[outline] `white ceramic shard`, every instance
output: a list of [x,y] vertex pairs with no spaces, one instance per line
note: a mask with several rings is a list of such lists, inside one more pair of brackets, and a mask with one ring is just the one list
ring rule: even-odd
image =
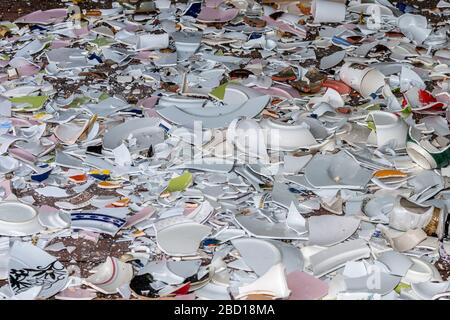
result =
[[358,4],[350,5],[347,9],[349,10],[348,11],[357,13],[370,14],[370,8],[375,6],[376,7],[377,7],[381,15],[392,16],[393,14],[391,9],[383,5],[381,5],[377,3],[356,3]]
[[404,66],[402,66],[400,76],[400,88],[401,92],[405,92],[411,88],[415,87],[416,88],[423,89],[427,88],[424,82],[421,78],[416,72],[409,68]]
[[402,254],[395,251],[388,251],[380,254],[377,260],[385,264],[389,269],[391,274],[399,276],[405,276],[407,272],[413,264],[413,261],[407,256]]
[[300,234],[294,230],[290,228],[284,223],[277,223],[271,222],[264,218],[260,216],[256,215],[249,216],[243,215],[236,215],[234,218],[239,225],[251,235],[259,238],[272,239],[305,239],[305,236]]
[[348,261],[355,261],[360,259],[369,257],[370,253],[370,250],[365,241],[361,239],[352,240],[339,244],[338,244],[312,255],[310,258],[311,267],[314,275],[319,277],[337,269],[342,266]]
[[285,270],[284,266],[280,262],[270,268],[266,273],[252,283],[244,286],[239,287],[239,294],[237,298],[243,298],[251,294],[264,294],[272,296],[276,298],[287,298],[291,292],[288,287],[286,277]]
[[362,64],[350,62],[346,62],[340,69],[340,79],[355,90],[360,92],[363,97],[368,98],[371,94],[376,92],[385,85],[384,75],[378,70]]
[[94,104],[95,103],[87,104],[83,108],[92,114],[96,116],[105,118],[115,113],[128,108],[131,106],[127,102],[120,98],[116,97],[109,97],[103,100],[98,103]]
[[345,3],[341,3],[337,1],[317,0],[313,0],[311,9],[314,19],[314,23],[321,23],[340,22],[345,19],[346,7]]
[[83,212],[79,213],[71,213],[71,229],[79,229],[109,234],[109,235],[114,236],[126,222],[124,219],[114,217],[109,215],[94,213],[86,213]]
[[333,155],[326,155],[316,154],[305,168],[305,176],[310,184],[318,188],[340,188],[363,189],[370,180],[372,175],[371,171],[362,167],[351,157],[345,152],[342,151]]
[[201,300],[231,300],[231,298],[227,287],[224,286],[211,283],[208,283],[208,284],[198,290],[195,291],[196,296]]
[[107,257],[105,262],[97,266],[91,271],[95,273],[84,280],[85,284],[86,284],[99,291],[105,294],[113,294],[117,293],[118,288],[125,284],[129,283],[133,276],[133,269],[131,264],[125,263],[114,257]]
[[414,203],[403,197],[396,197],[393,208],[389,215],[389,225],[393,228],[402,231],[407,231],[411,229],[424,228],[430,221],[435,210],[434,206],[426,206]]
[[281,254],[277,247],[267,241],[261,239],[249,238],[238,238],[240,239],[230,240],[233,245],[239,252],[242,258],[245,262],[258,276],[262,276],[264,274],[273,266],[281,262],[282,258]]
[[402,32],[406,37],[420,45],[431,33],[432,29],[427,28],[427,20],[425,16],[419,15],[415,15],[407,13],[400,16],[397,21],[398,26]]
[[168,47],[169,45],[169,34],[167,33],[163,33],[161,34],[146,34],[137,36],[136,52],[137,51],[150,50],[163,49]]
[[204,223],[211,215],[214,211],[214,208],[208,200],[206,200],[200,204],[197,209],[193,210],[193,211],[186,215],[186,217],[191,219],[196,222],[200,223]]
[[63,21],[67,16],[68,10],[65,8],[57,8],[53,9],[47,10],[44,11],[40,10],[32,12],[26,15],[22,16],[15,21],[15,23],[39,24],[46,25],[55,23]]
[[44,230],[44,227],[39,223],[38,212],[34,207],[17,201],[2,201],[0,204],[0,235],[11,236],[23,236],[36,234]]
[[62,142],[68,145],[71,145],[75,143],[81,135],[87,128],[89,121],[87,120],[85,121],[84,121],[80,124],[73,123],[61,124],[56,127],[54,131],[55,136]]
[[57,49],[52,49],[46,53],[49,63],[55,63],[57,69],[62,70],[69,70],[73,68],[82,68],[95,66],[89,62],[87,58],[87,52],[81,49],[77,48],[59,48]]
[[318,144],[317,140],[314,137],[309,130],[309,126],[305,123],[294,125],[289,125],[284,123],[276,122],[270,119],[265,119],[260,122],[260,125],[263,130],[265,136],[265,140],[269,149],[280,151],[293,151],[302,148],[307,148]]
[[255,120],[251,119],[245,119],[239,120],[237,119],[232,121],[227,131],[227,142],[234,144],[238,150],[251,157],[262,159],[263,161],[267,161],[268,157],[267,152],[267,148],[263,131],[259,125]]
[[395,287],[400,283],[401,277],[396,276],[385,273],[385,272],[376,271],[366,276],[354,278],[345,278],[346,289],[350,292],[368,292],[380,294],[385,295],[394,290]]
[[421,299],[426,300],[430,300],[436,295],[448,291],[450,284],[448,281],[444,281],[446,282],[431,282],[413,283],[411,286],[415,294],[419,296]]
[[291,207],[293,205],[295,206],[297,210],[299,210],[298,201],[296,198],[295,194],[292,193],[289,189],[288,185],[284,183],[276,182],[275,182],[273,186],[272,193],[272,201],[278,205],[279,205],[287,209]]
[[319,216],[313,216],[308,219],[309,240],[309,244],[312,245],[330,246],[344,241],[356,232],[360,224],[360,220],[352,217],[344,217],[329,215],[323,215]]
[[320,69],[324,70],[329,69],[336,66],[337,65],[343,60],[346,54],[346,52],[347,51],[343,50],[334,53],[321,59],[320,64]]
[[39,219],[40,224],[50,229],[59,229],[68,228],[71,223],[71,218],[69,214],[50,207],[41,207],[39,210],[38,221]]
[[103,147],[109,150],[112,150],[120,146],[125,139],[132,135],[137,139],[136,145],[141,149],[147,148],[154,143],[159,143],[163,141],[164,129],[159,127],[160,119],[156,118],[145,118],[141,119],[131,119],[108,130],[105,134],[103,140]]
[[428,262],[423,259],[421,259],[411,256],[410,258],[413,262],[413,264],[402,279],[402,283],[403,282],[407,284],[421,283],[425,282],[430,281],[442,282],[443,281],[439,272],[436,267],[432,264]]
[[97,297],[96,293],[91,291],[90,289],[81,289],[81,287],[69,287],[63,290],[55,296],[55,299],[60,300],[91,300]]
[[389,112],[379,111],[375,111],[368,114],[367,120],[373,121],[375,125],[376,131],[372,130],[368,138],[368,143],[373,143],[380,147],[381,147],[387,144],[393,145],[392,146],[397,149],[404,148],[406,145],[408,126],[401,118],[394,114]]
[[59,187],[53,186],[46,186],[41,188],[35,189],[36,192],[41,195],[47,197],[64,198],[69,196],[69,195],[65,189]]
[[170,168],[175,170],[184,169],[190,169],[209,172],[228,173],[233,169],[235,161],[233,160],[223,159],[215,157],[205,158],[198,159],[191,161],[186,161],[179,165]]
[[300,250],[292,244],[284,242],[279,240],[269,239],[265,240],[277,247],[281,254],[282,258],[282,262],[286,269],[286,272],[289,273],[297,271],[302,270],[304,265],[303,257]]
[[253,118],[257,115],[266,107],[270,100],[270,96],[264,95],[247,100],[243,105],[233,107],[209,108],[196,108],[182,109],[175,107],[167,107],[157,108],[158,114],[171,122],[189,127],[193,127],[195,121],[200,122],[203,128],[222,128],[226,127],[235,119],[241,117]]
[[31,288],[19,293],[14,295],[10,297],[10,300],[35,300],[40,299],[39,295],[42,289],[42,287],[40,286],[35,286]]
[[313,113],[319,116],[329,116],[330,114],[335,117],[337,116],[335,109],[344,107],[345,103],[340,93],[336,90],[332,88],[327,88],[327,89],[324,95],[320,97],[312,97],[307,105],[315,108]]
[[15,241],[10,251],[9,270],[9,284],[11,289],[15,294],[19,294],[33,287],[42,287],[37,297],[46,299],[51,297],[60,291],[65,287],[68,277],[68,272],[60,262],[54,257],[30,243]]
[[289,174],[296,174],[301,171],[312,158],[314,156],[310,155],[307,155],[299,157],[289,156],[291,155],[286,155],[284,158],[284,173]]
[[131,154],[129,150],[125,144],[121,144],[121,145],[113,149],[112,152],[114,156],[115,163],[120,166],[127,166],[132,164],[132,158]]
[[0,156],[0,174],[4,175],[5,174],[9,173],[19,168],[19,166],[20,162],[12,157],[8,156]]
[[202,261],[200,260],[175,261],[169,260],[171,261],[167,261],[167,268],[173,273],[185,279],[193,276],[193,275],[197,274],[201,265]]
[[392,196],[388,194],[384,195],[380,196],[375,196],[366,202],[364,208],[363,206],[363,211],[365,215],[372,219],[381,219],[386,222],[388,219],[388,215],[393,209],[396,196]]
[[289,208],[286,221],[287,226],[300,234],[303,234],[308,232],[308,230],[306,226],[307,222],[305,218],[302,216],[296,207],[292,202]]
[[210,95],[224,102],[227,106],[232,107],[240,106],[250,99],[262,96],[263,94],[258,91],[258,90],[234,83],[227,83],[225,88],[225,92],[222,99],[213,95],[211,92]]
[[269,89],[271,86],[273,82],[271,78],[267,76],[261,76],[249,75],[249,77],[241,81],[241,84],[251,87],[255,86],[260,88]]
[[175,106],[182,109],[187,108],[185,109],[190,108],[201,107],[205,104],[206,100],[206,99],[191,98],[183,96],[174,95],[172,96],[166,96],[159,98],[158,103],[158,107],[168,107]]
[[166,261],[162,260],[163,261],[152,261],[139,270],[139,275],[144,275],[142,274],[150,273],[155,281],[161,281],[166,283],[170,285],[177,285],[182,284],[185,278],[174,273],[169,270],[168,265]]
[[201,241],[211,232],[211,228],[197,223],[188,222],[184,223],[180,223],[166,227],[157,232],[156,240],[159,248],[168,255],[175,256],[189,256],[196,255]]
[[200,46],[202,36],[201,32],[176,32],[171,34],[175,42],[175,46],[177,51],[178,59],[179,61],[183,61],[188,59],[197,51]]

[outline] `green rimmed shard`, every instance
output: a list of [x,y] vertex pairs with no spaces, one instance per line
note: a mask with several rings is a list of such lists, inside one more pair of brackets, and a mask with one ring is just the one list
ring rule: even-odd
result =
[[193,176],[189,171],[185,171],[183,174],[170,180],[166,189],[164,190],[167,192],[177,192],[185,190],[191,184],[193,180]]
[[209,96],[216,99],[220,101],[223,101],[224,97],[225,97],[226,89],[229,84],[238,83],[237,81],[232,80],[228,82],[227,82],[216,87],[209,92]]
[[229,83],[225,83],[225,84],[220,85],[217,87],[216,87],[210,91],[209,96],[210,96],[220,101],[221,101],[224,99],[226,88],[227,87]]
[[88,103],[91,99],[89,97],[81,96],[82,97],[77,97],[73,99],[73,101],[67,106],[70,108],[77,108],[84,104]]
[[44,103],[48,100],[48,96],[27,96],[23,97],[17,97],[8,99],[16,106],[13,106],[12,110],[14,111],[18,111],[31,112],[39,110],[43,107]]
[[98,37],[94,40],[89,42],[92,44],[98,47],[98,48],[102,47],[109,46],[115,43],[116,41],[106,37]]
[[412,286],[403,282],[400,282],[394,289],[394,291],[398,294],[400,294],[402,289],[410,289],[411,287]]

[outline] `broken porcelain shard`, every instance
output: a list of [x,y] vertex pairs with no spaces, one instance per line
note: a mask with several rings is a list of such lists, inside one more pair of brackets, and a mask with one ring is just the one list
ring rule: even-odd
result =
[[368,114],[367,121],[373,121],[376,130],[372,130],[367,140],[369,144],[370,142],[380,147],[387,145],[389,145],[396,149],[400,149],[406,147],[407,132],[408,128],[406,123],[404,122],[402,118],[392,113],[381,111],[374,111]]
[[189,256],[196,255],[201,241],[204,238],[211,232],[211,228],[197,223],[185,222],[187,223],[181,223],[166,227],[157,232],[157,236],[156,240],[159,247],[162,251],[169,255],[176,256]]
[[389,0],[365,1],[317,0],[286,1],[218,0],[192,1],[93,1],[59,8],[50,0],[43,11],[20,5],[21,0],[12,3],[0,27],[0,217],[0,297],[9,300],[40,299],[82,300],[111,299],[246,299],[323,300],[365,299],[370,300],[447,299],[450,248],[447,179],[450,175],[449,80],[448,4],[444,1],[391,4]]
[[0,204],[0,234],[8,236],[24,236],[38,233],[45,228],[41,225],[39,221],[38,212],[34,207],[17,201],[2,201]]
[[356,63],[346,62],[340,70],[340,79],[345,83],[357,91],[360,92],[363,97],[368,98],[372,94],[376,92],[385,84],[384,75],[378,70],[362,64]]
[[[19,241],[15,241],[11,249],[9,264],[9,277],[11,290],[16,294],[23,292],[31,287],[40,287],[41,289],[37,296],[43,299],[49,298],[56,294],[64,288],[68,279],[68,272],[60,262],[54,257],[32,244]],[[52,273],[52,277],[46,276]]]
[[105,294],[112,294],[117,293],[119,288],[124,284],[130,282],[133,276],[133,269],[131,264],[125,263],[114,257],[107,257],[105,262],[97,266],[92,270],[93,274],[84,280],[85,283],[95,289]]

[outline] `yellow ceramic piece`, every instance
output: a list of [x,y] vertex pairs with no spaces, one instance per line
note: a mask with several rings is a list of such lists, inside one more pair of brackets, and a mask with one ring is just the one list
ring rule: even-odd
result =
[[113,189],[121,187],[121,183],[117,182],[105,181],[103,181],[98,183],[98,187],[104,189]]
[[407,174],[399,170],[379,170],[374,173],[374,177],[382,179],[385,178],[394,178],[407,177]]

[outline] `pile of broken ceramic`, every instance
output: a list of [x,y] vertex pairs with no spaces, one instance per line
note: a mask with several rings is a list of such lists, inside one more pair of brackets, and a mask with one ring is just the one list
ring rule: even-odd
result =
[[[79,12],[69,3],[67,8],[33,12],[13,22],[1,21],[0,90],[1,142],[0,263],[0,297],[7,299],[93,299],[97,297],[155,299],[434,299],[450,296],[445,265],[450,264],[447,217],[450,193],[446,190],[450,176],[449,119],[450,90],[449,3],[441,0],[432,14],[440,17],[433,24],[412,6],[391,4],[388,0],[364,1],[313,0],[285,1],[221,0],[182,3],[158,0],[114,3],[112,8]],[[75,260],[58,260],[59,252],[72,253],[77,247],[63,245],[66,238],[94,241],[108,237],[129,247],[125,254],[113,254],[82,276]],[[129,95],[144,94],[134,102]],[[108,74],[98,71],[108,65]]]

